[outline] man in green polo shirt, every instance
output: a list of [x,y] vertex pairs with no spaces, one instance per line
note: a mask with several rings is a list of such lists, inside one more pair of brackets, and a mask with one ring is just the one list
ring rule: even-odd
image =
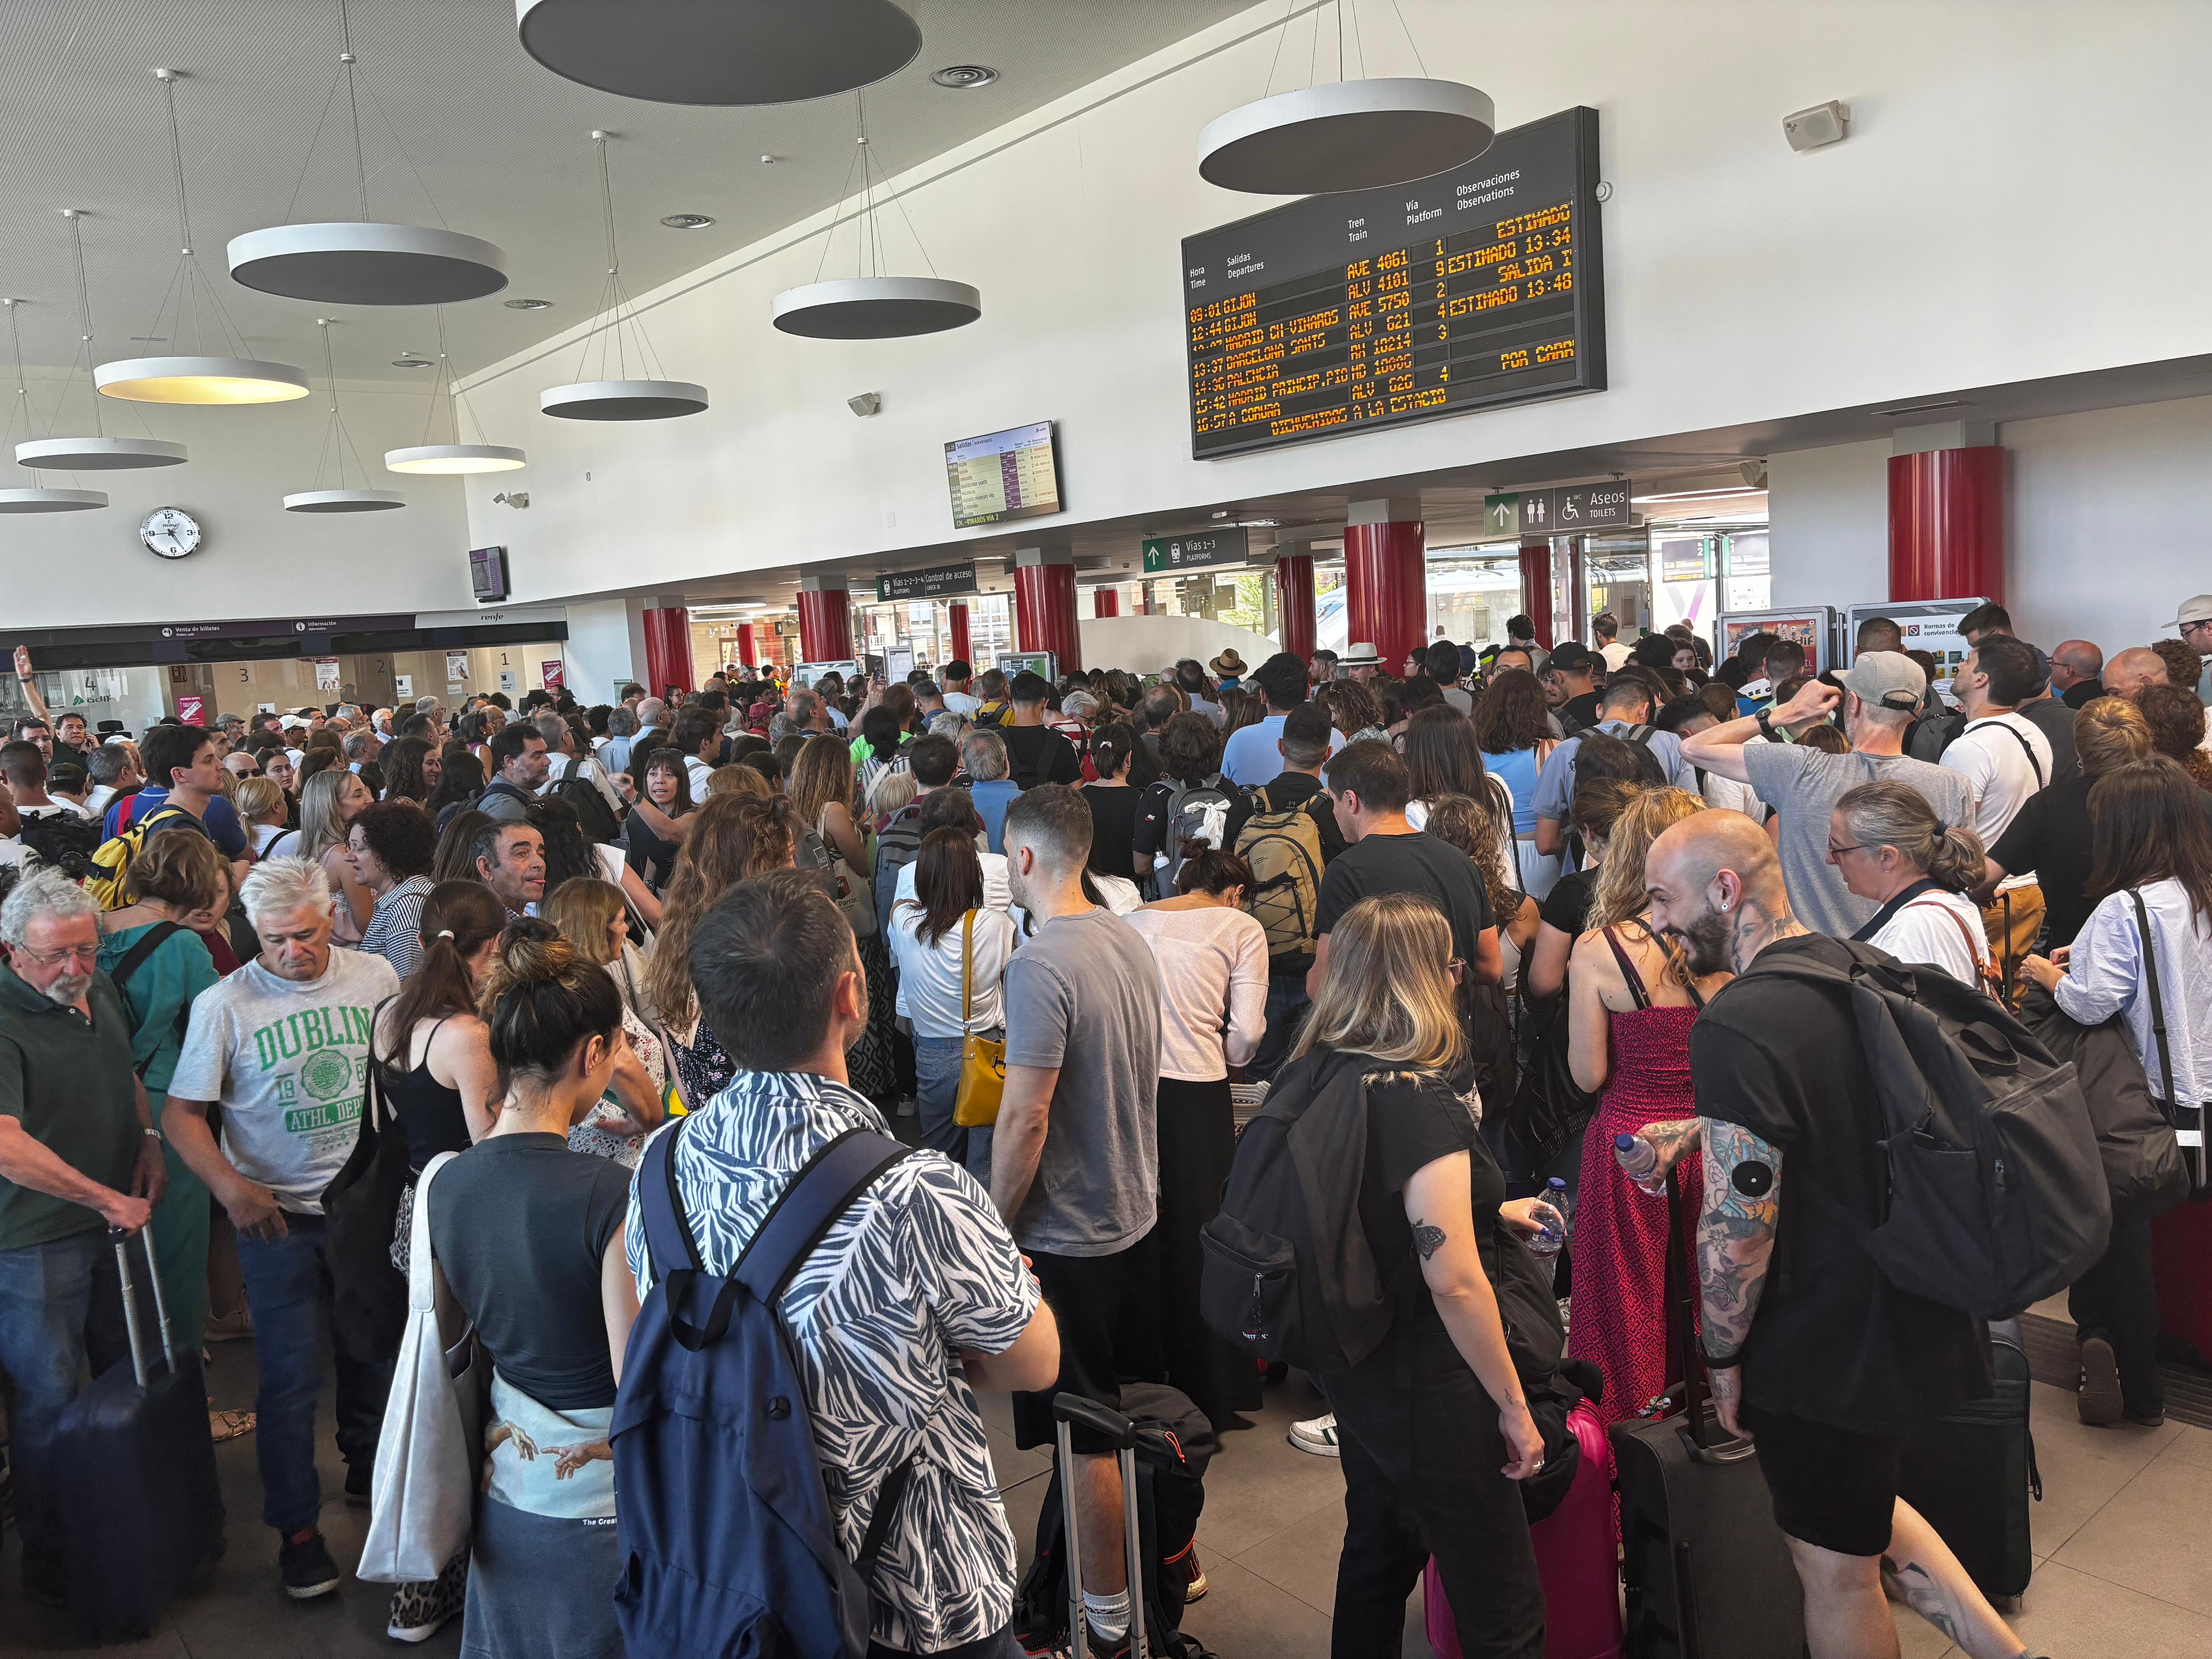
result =
[[131,1020],[112,984],[97,970],[98,907],[60,872],[42,868],[20,880],[0,910],[0,1365],[15,1382],[11,1454],[27,1591],[33,1599],[59,1606],[66,1590],[58,1489],[51,1463],[54,1431],[88,1364],[93,1376],[129,1356],[115,1256],[104,1235],[111,1225],[134,1234],[145,1226],[167,1182],[161,1146],[151,1127],[147,1097],[134,1072]]

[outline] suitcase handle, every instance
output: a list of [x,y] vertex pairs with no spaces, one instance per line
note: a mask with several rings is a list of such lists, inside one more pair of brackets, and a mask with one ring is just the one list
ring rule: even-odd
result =
[[[141,1389],[148,1385],[149,1371],[134,1286],[126,1249],[128,1236],[119,1228],[110,1226],[107,1235],[116,1255],[127,1331],[135,1378]],[[162,1354],[170,1375],[176,1374],[178,1368],[171,1325],[149,1226],[137,1231],[144,1250],[160,1332]]]
[[1685,1215],[1677,1170],[1670,1167],[1666,1176],[1669,1223],[1665,1280],[1672,1326],[1680,1347],[1684,1374],[1685,1437],[1691,1459],[1703,1464],[1728,1466],[1754,1455],[1753,1442],[1721,1434],[1717,1417],[1709,1429],[1705,1409],[1708,1396],[1704,1363],[1697,1340],[1695,1308],[1699,1292],[1684,1265],[1694,1239],[1694,1222]]
[[1146,1591],[1141,1547],[1134,1424],[1127,1417],[1081,1396],[1064,1392],[1055,1395],[1054,1405],[1060,1489],[1064,1512],[1064,1543],[1067,1561],[1069,1651],[1075,1659],[1091,1659],[1084,1605],[1081,1527],[1070,1429],[1080,1423],[1113,1442],[1121,1476],[1126,1580],[1131,1607],[1129,1659],[1151,1659],[1146,1620]]
[[1115,1451],[1131,1449],[1136,1445],[1135,1426],[1130,1419],[1097,1402],[1071,1393],[1062,1392],[1054,1396],[1054,1415],[1056,1422],[1085,1426],[1108,1441]]

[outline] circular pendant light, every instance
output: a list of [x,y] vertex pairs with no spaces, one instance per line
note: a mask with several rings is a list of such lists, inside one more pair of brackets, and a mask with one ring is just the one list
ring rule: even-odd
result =
[[417,446],[386,452],[383,462],[389,471],[419,475],[461,475],[520,470],[526,465],[526,455],[521,448],[485,444],[453,443]]
[[890,0],[515,0],[520,39],[527,53],[554,73],[595,89],[653,102],[725,106],[788,103],[824,97],[881,81],[912,63],[921,49],[922,33],[910,15]]
[[186,447],[181,443],[149,438],[96,437],[35,440],[17,444],[15,453],[18,464],[35,469],[74,471],[160,467],[181,464],[189,459]]
[[707,388],[695,383],[653,380],[618,380],[575,383],[550,388],[541,393],[541,411],[549,416],[568,419],[613,422],[672,418],[702,412],[708,405]]
[[48,514],[103,508],[109,505],[106,493],[94,490],[34,488],[0,489],[0,514]]
[[1493,100],[1480,89],[1457,82],[1414,78],[1371,78],[1327,82],[1275,95],[1229,112],[1205,125],[1200,136],[1199,172],[1209,183],[1240,191],[1281,195],[1329,193],[1386,186],[1432,175],[1480,156],[1495,137]]
[[934,277],[867,276],[818,283],[780,293],[772,302],[772,322],[782,332],[814,338],[870,339],[919,336],[960,327],[979,319],[981,307],[979,290],[967,284]]
[[240,284],[260,291],[327,304],[391,306],[431,305],[475,299],[502,290],[508,283],[503,251],[487,240],[445,229],[373,222],[346,222],[276,226],[241,234],[227,246],[230,275]]
[[313,514],[347,514],[381,511],[404,507],[405,501],[398,492],[365,489],[338,489],[298,492],[282,498],[284,511]]
[[167,356],[121,360],[97,367],[94,382],[102,394],[126,400],[169,404],[222,405],[283,402],[307,397],[310,390],[304,373],[288,365],[233,356]]

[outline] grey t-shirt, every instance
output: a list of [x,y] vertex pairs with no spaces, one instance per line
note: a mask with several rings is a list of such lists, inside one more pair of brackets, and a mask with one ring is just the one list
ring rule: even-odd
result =
[[1008,963],[1004,985],[1008,1064],[1059,1069],[1046,1139],[1035,1182],[1011,1229],[1024,1249],[1069,1256],[1109,1255],[1133,1245],[1155,1223],[1157,1183],[1155,1103],[1160,1051],[1161,983],[1153,956],[1137,930],[1107,909],[1097,908],[1044,921]]
[[241,1174],[271,1188],[284,1211],[319,1216],[323,1191],[347,1158],[358,1136],[374,1008],[399,991],[398,976],[382,957],[336,948],[321,978],[303,983],[283,980],[254,960],[202,993],[193,1002],[190,1025],[168,1091],[171,1097],[222,1105],[222,1151]]
[[1833,809],[1842,796],[1862,783],[1880,781],[1903,782],[1916,788],[1945,824],[1972,823],[1973,805],[1970,786],[1961,775],[1942,766],[1899,755],[1834,754],[1798,744],[1753,740],[1742,749],[1752,788],[1779,817],[1778,853],[1792,908],[1807,928],[1838,938],[1848,938],[1881,908],[1878,903],[1851,894],[1840,871],[1827,862],[1828,830]]

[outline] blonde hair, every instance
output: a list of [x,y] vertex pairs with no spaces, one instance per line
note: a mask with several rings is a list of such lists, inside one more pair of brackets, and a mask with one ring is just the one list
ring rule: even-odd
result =
[[358,781],[358,776],[341,765],[318,772],[300,788],[299,850],[301,856],[318,859],[331,848],[343,849],[347,842],[347,826],[338,817],[338,799],[348,781]]
[[800,750],[790,769],[786,793],[802,824],[810,828],[818,826],[827,805],[838,804],[852,807],[854,794],[855,772],[846,740],[823,734],[809,739]]
[[128,867],[125,889],[132,903],[154,899],[185,912],[206,908],[228,901],[231,875],[227,863],[206,836],[194,830],[159,830],[146,838],[137,856]]
[[919,784],[909,766],[880,772],[868,793],[866,804],[867,811],[878,820],[886,819],[911,803],[918,793]]
[[615,920],[627,913],[623,890],[602,879],[579,876],[565,881],[548,895],[541,907],[541,913],[585,960],[604,967],[614,961],[612,929]]
[[2145,759],[2153,752],[2154,743],[2148,722],[2137,705],[2119,696],[2108,696],[2091,700],[2075,717],[2075,742],[2081,770],[2091,778],[2099,777],[2119,766]]
[[715,769],[710,775],[703,793],[706,799],[732,794],[764,798],[773,793],[765,778],[757,769],[739,763]]
[[1704,800],[1678,787],[1643,790],[1625,803],[1607,835],[1604,854],[1586,924],[1587,930],[1596,931],[1640,917],[1649,908],[1644,866],[1650,845],[1668,829],[1707,807]]
[[1406,894],[1382,894],[1361,901],[1341,916],[1330,932],[1328,970],[1308,1019],[1291,1053],[1295,1060],[1321,1044],[1390,1064],[1433,1071],[1446,1070],[1460,1058],[1463,1039],[1449,965],[1453,954],[1450,928],[1442,912],[1428,898]]
[[234,792],[234,805],[242,821],[250,825],[258,823],[271,811],[283,815],[286,805],[284,793],[276,782],[264,777],[256,776],[240,780]]

